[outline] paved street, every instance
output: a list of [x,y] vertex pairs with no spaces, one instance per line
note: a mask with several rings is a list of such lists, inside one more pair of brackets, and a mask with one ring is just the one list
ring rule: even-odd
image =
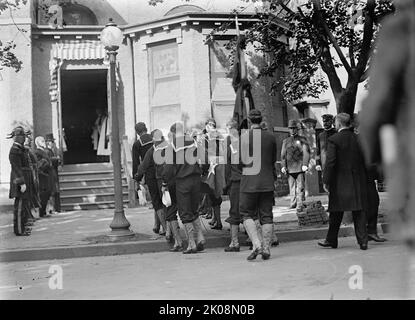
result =
[[[5,299],[181,299],[356,299],[397,299],[408,298],[404,288],[411,283],[405,273],[406,259],[406,250],[396,239],[383,244],[370,244],[368,252],[359,250],[354,238],[341,238],[337,250],[318,248],[316,241],[296,242],[286,243],[272,249],[271,261],[263,261],[259,258],[252,263],[245,260],[248,253],[246,246],[241,253],[226,254],[220,249],[209,249],[203,253],[195,255],[184,255],[180,253],[159,253],[49,261],[6,263],[0,264],[0,298]],[[53,264],[63,267],[62,290],[51,290],[48,285],[51,275],[48,270]],[[348,281],[361,266],[363,289],[350,290]]]

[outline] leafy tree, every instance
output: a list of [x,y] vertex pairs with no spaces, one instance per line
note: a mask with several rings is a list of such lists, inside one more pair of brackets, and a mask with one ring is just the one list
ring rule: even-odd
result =
[[[4,43],[0,39],[0,71],[4,67],[8,67],[13,69],[17,72],[21,70],[22,66],[22,61],[20,61],[13,51],[17,45],[12,41],[8,41]],[[13,0],[15,1],[7,0],[0,0],[0,15],[4,13],[5,11],[9,11],[27,3],[27,0]]]

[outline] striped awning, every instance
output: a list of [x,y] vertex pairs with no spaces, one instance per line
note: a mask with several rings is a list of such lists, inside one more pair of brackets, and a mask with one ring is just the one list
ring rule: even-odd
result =
[[99,40],[69,40],[58,42],[52,45],[51,58],[55,59],[66,60],[73,60],[96,59],[104,59],[106,55],[105,49],[104,48]]

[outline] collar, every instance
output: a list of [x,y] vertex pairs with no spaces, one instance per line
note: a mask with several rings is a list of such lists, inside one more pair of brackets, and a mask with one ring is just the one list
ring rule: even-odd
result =
[[19,147],[19,148],[23,148],[25,147],[21,144],[17,142],[14,142],[13,145],[15,145]]
[[252,124],[251,127],[251,129],[262,129],[260,125],[258,124]]
[[343,130],[348,130],[351,128],[347,127],[344,127],[338,130],[340,131],[337,132],[345,131]]
[[[147,145],[154,142],[152,140],[151,138],[148,142],[143,143],[142,138],[141,140],[141,136],[139,136],[138,139],[141,145],[143,146]],[[144,135],[145,134],[141,135],[144,136]]]

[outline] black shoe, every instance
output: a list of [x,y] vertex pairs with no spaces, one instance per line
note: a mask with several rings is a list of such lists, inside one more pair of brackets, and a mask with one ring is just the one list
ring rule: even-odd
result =
[[255,260],[258,255],[263,253],[261,248],[258,248],[256,249],[252,252],[251,253],[247,258],[248,262],[249,261]]
[[263,260],[267,260],[269,259],[271,255],[269,250],[265,251],[264,249],[262,253],[262,258]]
[[212,219],[212,220],[208,222],[210,226],[211,225],[212,226],[216,224],[216,221]]
[[210,212],[206,214],[205,217],[207,219],[212,219],[212,213]]
[[360,249],[363,250],[367,250],[368,248],[368,247],[367,243],[363,244],[360,244]]
[[203,251],[204,251],[205,247],[204,249],[204,244],[203,242],[199,242],[197,245],[196,249],[198,252]]
[[380,237],[376,234],[368,234],[368,238],[369,242],[371,240],[377,242],[383,242],[387,241],[387,239]]
[[240,248],[239,246],[237,247],[228,247],[223,250],[226,252],[240,252]]
[[280,245],[279,244],[279,240],[275,240],[277,241],[273,241],[271,245],[272,247]]
[[155,227],[151,230],[156,234],[159,234],[160,229]]
[[183,254],[194,254],[198,252],[196,248],[192,249],[187,249],[183,251]]
[[331,243],[326,240],[318,242],[318,245],[323,247],[327,247],[325,248],[329,247],[334,248],[334,249],[338,247],[338,244],[337,243],[333,244],[335,243]]
[[183,247],[181,246],[175,246],[172,248],[168,250],[171,252],[178,252],[183,251]]

